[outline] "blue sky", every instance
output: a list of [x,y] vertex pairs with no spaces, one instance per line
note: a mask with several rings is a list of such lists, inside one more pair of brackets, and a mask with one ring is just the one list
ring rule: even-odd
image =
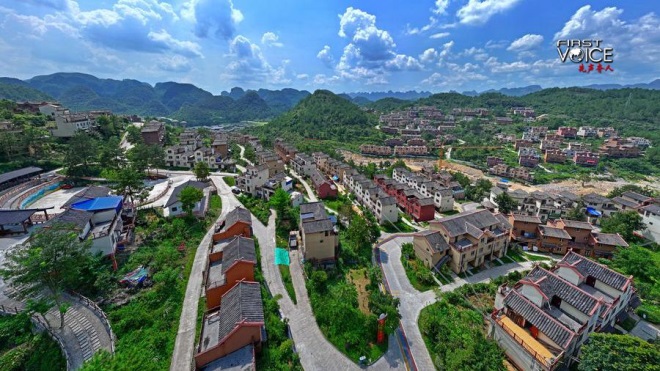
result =
[[[338,92],[399,90],[464,91],[538,84],[544,87],[582,85],[597,83],[627,83],[648,82],[660,76],[660,2],[646,1],[436,0],[415,1],[371,0],[296,1],[292,0],[190,0],[169,1],[141,0],[4,0],[0,4],[0,75],[24,78],[56,72],[82,72],[115,79],[131,78],[149,82],[172,81],[193,83],[216,94],[235,86],[247,88],[276,88],[291,87],[310,90],[325,88]],[[583,74],[573,62],[561,63],[555,45],[556,39],[597,38],[614,48],[613,72]]]

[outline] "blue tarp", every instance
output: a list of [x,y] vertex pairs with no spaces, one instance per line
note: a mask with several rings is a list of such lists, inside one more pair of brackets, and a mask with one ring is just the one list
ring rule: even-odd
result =
[[337,223],[337,217],[334,215],[328,215],[328,219],[332,222],[333,225],[336,225]]
[[108,196],[106,197],[100,197],[75,203],[71,205],[72,210],[73,209],[91,211],[106,210],[113,209],[120,210],[123,200],[123,196]]
[[339,177],[335,175],[333,175],[332,178],[333,181],[338,181],[339,179]]
[[499,180],[503,183],[508,183],[509,181],[508,179],[502,178]]
[[275,248],[275,264],[278,265],[286,265],[286,266],[290,265],[290,259],[288,250],[280,248]]
[[136,286],[142,283],[147,278],[148,274],[148,269],[140,265],[139,267],[125,275],[123,279],[120,280],[120,283],[125,285],[132,286]]
[[595,216],[598,217],[602,216],[602,213],[595,209],[591,207],[587,207],[586,209],[587,213],[591,216]]

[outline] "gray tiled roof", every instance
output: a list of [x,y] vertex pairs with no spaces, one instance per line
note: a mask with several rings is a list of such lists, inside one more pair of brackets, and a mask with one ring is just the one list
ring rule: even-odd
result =
[[251,371],[256,369],[256,362],[254,352],[254,346],[250,344],[239,349],[204,366],[200,371]]
[[641,208],[641,209],[649,212],[656,215],[660,215],[660,206],[655,204],[651,204]]
[[552,273],[538,266],[530,271],[526,277],[526,279],[537,284],[543,293],[551,300],[555,295],[565,302],[569,304],[588,316],[591,316],[591,312],[598,304],[598,300],[567,281]]
[[223,263],[222,268],[222,273],[225,274],[228,269],[236,262],[240,260],[256,263],[256,256],[254,240],[250,238],[240,237],[241,236],[235,238],[223,248],[223,255],[222,259]]
[[223,295],[219,312],[218,320],[215,324],[218,326],[217,339],[210,339],[219,343],[237,327],[240,326],[240,322],[264,323],[264,318],[260,285],[254,282],[247,282],[243,281],[238,283],[231,289]]
[[327,219],[327,216],[323,202],[311,202],[307,203],[300,204],[300,216],[307,214],[311,215],[311,219],[306,218],[303,220],[320,220]]
[[587,222],[571,220],[561,218],[563,219],[560,219],[564,224],[567,227],[578,229],[585,229],[592,230],[593,228],[591,224]]
[[29,175],[35,175],[44,170],[38,167],[27,167],[24,168],[0,174],[0,184],[11,181],[17,178]]
[[618,204],[632,208],[635,208],[639,206],[640,205],[636,202],[622,197],[616,196],[618,197],[613,198],[612,201],[617,204]]
[[304,233],[316,233],[326,231],[330,231],[334,228],[332,223],[328,218],[323,220],[318,220],[306,222],[302,222],[302,228]]
[[228,213],[225,219],[225,229],[232,226],[238,222],[243,222],[251,225],[252,221],[251,213],[246,209],[242,207],[237,207]]
[[449,246],[445,240],[441,235],[439,231],[426,230],[419,233],[417,235],[425,239],[434,251],[438,252],[442,252],[448,250]]
[[628,283],[628,277],[625,276],[591,260],[571,251],[569,251],[560,262],[566,263],[576,268],[584,277],[591,276],[604,283],[620,291],[624,290]]
[[33,210],[20,210],[8,209],[0,210],[0,225],[17,224],[22,222],[26,220],[32,216],[37,210],[31,209]]
[[210,186],[207,183],[190,180],[176,187],[175,187],[167,201],[163,207],[168,207],[173,204],[179,201],[179,196],[183,189],[187,187],[193,187],[202,190]]
[[[433,223],[441,226],[449,235],[451,237],[459,236],[468,232],[468,228],[476,228],[483,230],[489,227],[500,223],[500,220],[495,217],[489,210],[474,210],[457,214],[453,216],[447,217],[434,222]],[[472,226],[468,227],[468,224]]]
[[619,235],[615,233],[598,233],[592,232],[593,237],[597,243],[614,246],[627,247],[629,246],[623,238]]
[[541,235],[549,237],[559,238],[568,240],[572,239],[569,233],[563,229],[549,226],[539,225],[538,227]]
[[525,298],[517,290],[511,290],[508,295],[504,298],[504,304],[516,313],[520,315],[537,328],[544,334],[564,349],[568,346],[575,334],[570,330],[534,304]]
[[611,200],[601,195],[595,193],[591,193],[583,196],[583,201],[586,203],[595,203],[593,204],[602,203],[606,203],[610,201]]
[[629,191],[627,191],[622,194],[623,198],[624,197],[637,201],[641,203],[647,201],[652,198],[635,192]]
[[74,209],[68,209],[64,211],[64,212],[49,220],[48,224],[50,225],[60,223],[71,224],[75,225],[79,229],[84,229],[87,224],[89,223],[93,216],[93,213],[86,211]]
[[542,223],[539,217],[537,216],[532,216],[521,214],[512,214],[514,221],[514,222],[518,221],[522,222],[540,224]]
[[386,197],[382,197],[379,199],[381,203],[383,206],[387,206],[396,204],[396,200],[394,197],[388,196],[384,196]]

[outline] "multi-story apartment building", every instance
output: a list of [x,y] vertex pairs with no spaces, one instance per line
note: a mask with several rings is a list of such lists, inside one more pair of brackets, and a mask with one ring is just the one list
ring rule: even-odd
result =
[[638,211],[642,217],[642,222],[646,225],[646,229],[640,232],[642,236],[655,242],[660,244],[660,206],[656,204],[650,204],[640,208]]
[[632,276],[626,277],[604,266],[573,252],[568,252],[553,270],[547,270],[537,266],[524,278],[512,287],[504,285],[498,289],[495,299],[495,309],[491,316],[489,326],[489,336],[495,340],[504,351],[508,359],[518,368],[528,370],[554,370],[562,368],[568,368],[579,353],[581,345],[588,339],[590,334],[613,326],[618,315],[629,307],[633,295]]
[[313,158],[306,154],[302,153],[297,153],[295,157],[291,160],[290,165],[293,170],[298,174],[302,176],[311,176],[312,171],[316,169],[316,165]]
[[257,198],[260,188],[269,180],[269,172],[267,164],[259,164],[261,165],[247,167],[245,172],[236,178],[236,185],[242,192],[247,193]]
[[610,158],[632,158],[641,156],[641,152],[640,148],[632,144],[623,142],[615,139],[610,139],[602,144],[599,149],[600,154],[606,156]]
[[95,117],[88,113],[74,113],[72,114],[63,114],[54,116],[57,128],[51,130],[51,135],[57,137],[72,137],[79,131],[87,131],[97,126]]
[[548,150],[552,150],[559,149],[561,146],[562,142],[557,140],[542,139],[540,146],[540,151],[544,152]]
[[366,155],[385,156],[391,156],[392,154],[392,148],[388,146],[385,146],[371,145],[364,144],[360,146],[360,151],[361,153]]
[[544,156],[544,161],[547,163],[562,163],[566,162],[567,158],[566,154],[559,149],[554,149],[550,150],[546,150]]
[[588,151],[582,151],[578,152],[575,152],[573,156],[573,160],[576,165],[589,166],[597,166],[599,162],[599,155]]
[[[428,146],[394,146],[394,156],[423,156],[428,154]],[[385,147],[388,148],[390,147]]]
[[523,155],[519,156],[519,165],[527,167],[532,168],[536,167],[539,163],[540,161],[538,156],[530,155]]
[[556,134],[564,138],[576,138],[577,136],[578,129],[574,127],[559,127]]
[[289,164],[290,161],[296,156],[297,150],[296,148],[290,145],[285,142],[281,138],[277,138],[274,144],[274,148],[276,153],[280,158],[284,164]]
[[336,228],[326,214],[325,208],[323,202],[316,202],[312,203],[304,203],[300,205],[300,222],[299,229],[302,240],[302,251],[304,259],[313,263],[323,265],[332,264],[336,261],[338,254],[339,237]]
[[[464,272],[470,268],[483,266],[484,262],[502,257],[507,251],[511,226],[506,217],[500,214],[494,214],[487,210],[475,210],[462,213],[430,222],[429,229],[438,233],[440,237],[449,248],[447,253],[452,257],[445,260],[450,263],[450,268],[456,273]],[[419,256],[431,265],[432,261],[425,257]],[[418,247],[416,251],[424,250]]]
[[499,164],[503,164],[505,160],[499,157],[489,156],[487,158],[487,165],[489,168]]
[[577,137],[585,138],[592,137],[597,137],[598,133],[597,129],[593,127],[589,126],[580,126],[576,134]]

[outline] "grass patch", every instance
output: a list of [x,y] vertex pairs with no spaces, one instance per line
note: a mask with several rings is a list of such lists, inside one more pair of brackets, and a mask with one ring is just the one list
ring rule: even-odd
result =
[[279,270],[286,290],[293,303],[297,305],[297,299],[290,272],[289,266],[283,265],[278,265]]
[[530,254],[525,252],[523,252],[523,256],[529,260],[532,261],[544,261],[551,260],[551,258],[549,257],[543,256],[539,256],[534,254]]
[[352,204],[352,203],[349,198],[343,195],[339,195],[336,199],[326,199],[322,200],[326,207],[338,212],[340,209],[345,208],[350,208]]
[[521,251],[517,248],[511,247],[508,251],[506,257],[507,257],[514,262],[525,262],[526,260]]
[[61,352],[60,346],[45,333],[32,334],[32,323],[29,317],[25,312],[20,314],[11,316],[0,316],[0,363],[2,370],[11,371],[27,370],[44,371],[55,370],[53,371],[66,370],[66,361]]
[[[103,308],[109,318],[117,338],[115,355],[111,356],[106,352],[97,354],[83,366],[83,370],[116,370],[123,369],[128,365],[135,369],[150,370],[161,370],[169,368],[179,323],[186,288],[197,247],[201,240],[220,212],[218,195],[211,198],[211,209],[204,220],[192,218],[165,218],[156,213],[154,209],[141,211],[136,222],[136,241],[142,241],[138,249],[127,257],[122,257],[117,278],[141,265],[149,266],[153,287],[140,289],[136,294],[123,290],[118,293],[124,296],[129,295],[129,299],[114,303],[104,303]],[[186,250],[181,252],[176,249],[184,241]]]
[[638,307],[636,311],[637,314],[648,321],[656,324],[660,323],[660,307],[651,303],[644,303]]
[[422,260],[416,257],[414,251],[413,243],[407,243],[402,245],[401,261],[404,267],[407,276],[412,286],[417,290],[423,292],[437,287],[436,283],[433,279],[433,274],[429,268],[425,266]]
[[451,216],[459,213],[459,211],[455,210],[451,210],[444,212],[440,212],[441,215],[446,216]]
[[402,221],[400,218],[397,222],[393,223],[389,222],[384,225],[380,225],[381,230],[387,233],[406,233],[415,232],[415,229]]
[[495,266],[500,266],[504,264],[503,262],[500,262],[501,258],[500,260],[496,259],[492,259],[494,260],[491,260],[491,264]]
[[270,216],[270,212],[268,202],[264,200],[256,198],[246,194],[242,194],[237,197],[240,202],[260,221],[264,224],[267,224]]
[[236,182],[236,181],[235,177],[231,176],[224,176],[223,179],[227,185],[231,187],[235,186]]

